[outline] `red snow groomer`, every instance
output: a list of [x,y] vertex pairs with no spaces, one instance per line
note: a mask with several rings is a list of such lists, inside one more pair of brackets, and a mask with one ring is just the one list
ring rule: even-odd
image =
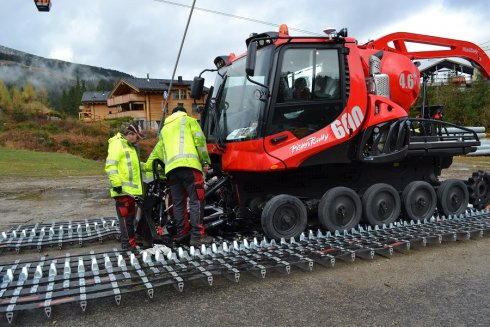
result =
[[[475,151],[480,142],[476,132],[444,121],[408,117],[408,112],[419,96],[420,74],[415,59],[459,57],[469,60],[488,79],[490,75],[490,60],[481,48],[470,42],[410,33],[394,33],[360,46],[344,29],[338,32],[329,29],[324,37],[292,37],[285,30],[252,35],[246,41],[248,51],[242,56],[219,56],[214,61],[217,73],[215,84],[211,87],[201,115],[201,124],[206,135],[215,175],[208,178],[206,221],[208,228],[220,225],[246,226],[259,224],[267,236],[277,239],[298,236],[310,223],[333,231],[349,230],[361,223],[376,225],[389,224],[400,218],[408,220],[424,220],[436,213],[443,215],[458,215],[465,211],[469,203],[480,209],[490,204],[490,174],[480,171],[475,173],[466,181],[454,179],[439,181],[440,172],[451,165],[453,157]],[[415,43],[437,46],[438,50],[409,52],[406,43]],[[204,79],[200,76],[194,79],[191,96],[198,99],[202,93]]]

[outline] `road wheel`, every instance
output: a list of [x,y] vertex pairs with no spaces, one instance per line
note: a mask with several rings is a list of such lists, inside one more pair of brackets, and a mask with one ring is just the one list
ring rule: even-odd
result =
[[267,202],[263,209],[261,216],[261,222],[263,230],[268,237],[275,239],[295,237],[299,236],[305,229],[307,225],[307,211],[305,205],[296,197],[290,195],[282,194],[273,197]]
[[463,181],[454,179],[450,179],[442,182],[437,192],[438,205],[438,209],[440,213],[447,216],[450,215],[458,215],[464,212],[467,208],[469,201],[469,193],[466,185]]
[[320,224],[331,231],[340,230],[349,230],[357,226],[360,222],[362,211],[362,206],[361,201],[357,193],[350,188],[342,187],[336,187],[327,191],[321,198],[318,208],[318,213]]
[[404,188],[401,199],[402,201],[402,206],[405,217],[411,220],[422,220],[430,218],[433,214],[437,204],[437,199],[435,190],[430,184],[424,181],[413,181]]
[[362,205],[363,217],[373,226],[377,225],[390,224],[399,218],[401,207],[401,203],[399,195],[396,189],[390,185],[382,183],[378,183],[370,186],[363,195],[362,200]]

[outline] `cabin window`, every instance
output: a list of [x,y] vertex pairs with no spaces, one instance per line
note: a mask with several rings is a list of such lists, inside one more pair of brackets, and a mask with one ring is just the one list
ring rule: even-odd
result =
[[332,48],[325,49],[309,48],[288,48],[283,50],[279,73],[276,79],[276,101],[268,131],[269,135],[289,130],[298,138],[302,138],[323,128],[334,121],[343,110],[341,95],[340,68],[339,61],[340,57],[338,49]]

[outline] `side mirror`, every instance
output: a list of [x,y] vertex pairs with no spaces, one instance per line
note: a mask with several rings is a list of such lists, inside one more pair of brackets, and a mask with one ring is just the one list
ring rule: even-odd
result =
[[200,99],[202,96],[204,85],[205,79],[201,77],[194,77],[191,87],[190,94],[191,98],[196,99]]
[[348,29],[346,28],[342,28],[338,33],[338,35],[344,38],[348,36]]
[[254,76],[255,65],[256,61],[257,45],[257,43],[253,41],[251,42],[250,42],[247,49],[247,53],[245,71],[248,76]]

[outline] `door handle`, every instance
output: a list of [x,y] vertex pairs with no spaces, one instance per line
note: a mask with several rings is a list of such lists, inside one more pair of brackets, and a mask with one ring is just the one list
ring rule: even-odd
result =
[[277,144],[287,139],[289,135],[285,134],[283,135],[282,135],[272,138],[271,141],[272,144]]

